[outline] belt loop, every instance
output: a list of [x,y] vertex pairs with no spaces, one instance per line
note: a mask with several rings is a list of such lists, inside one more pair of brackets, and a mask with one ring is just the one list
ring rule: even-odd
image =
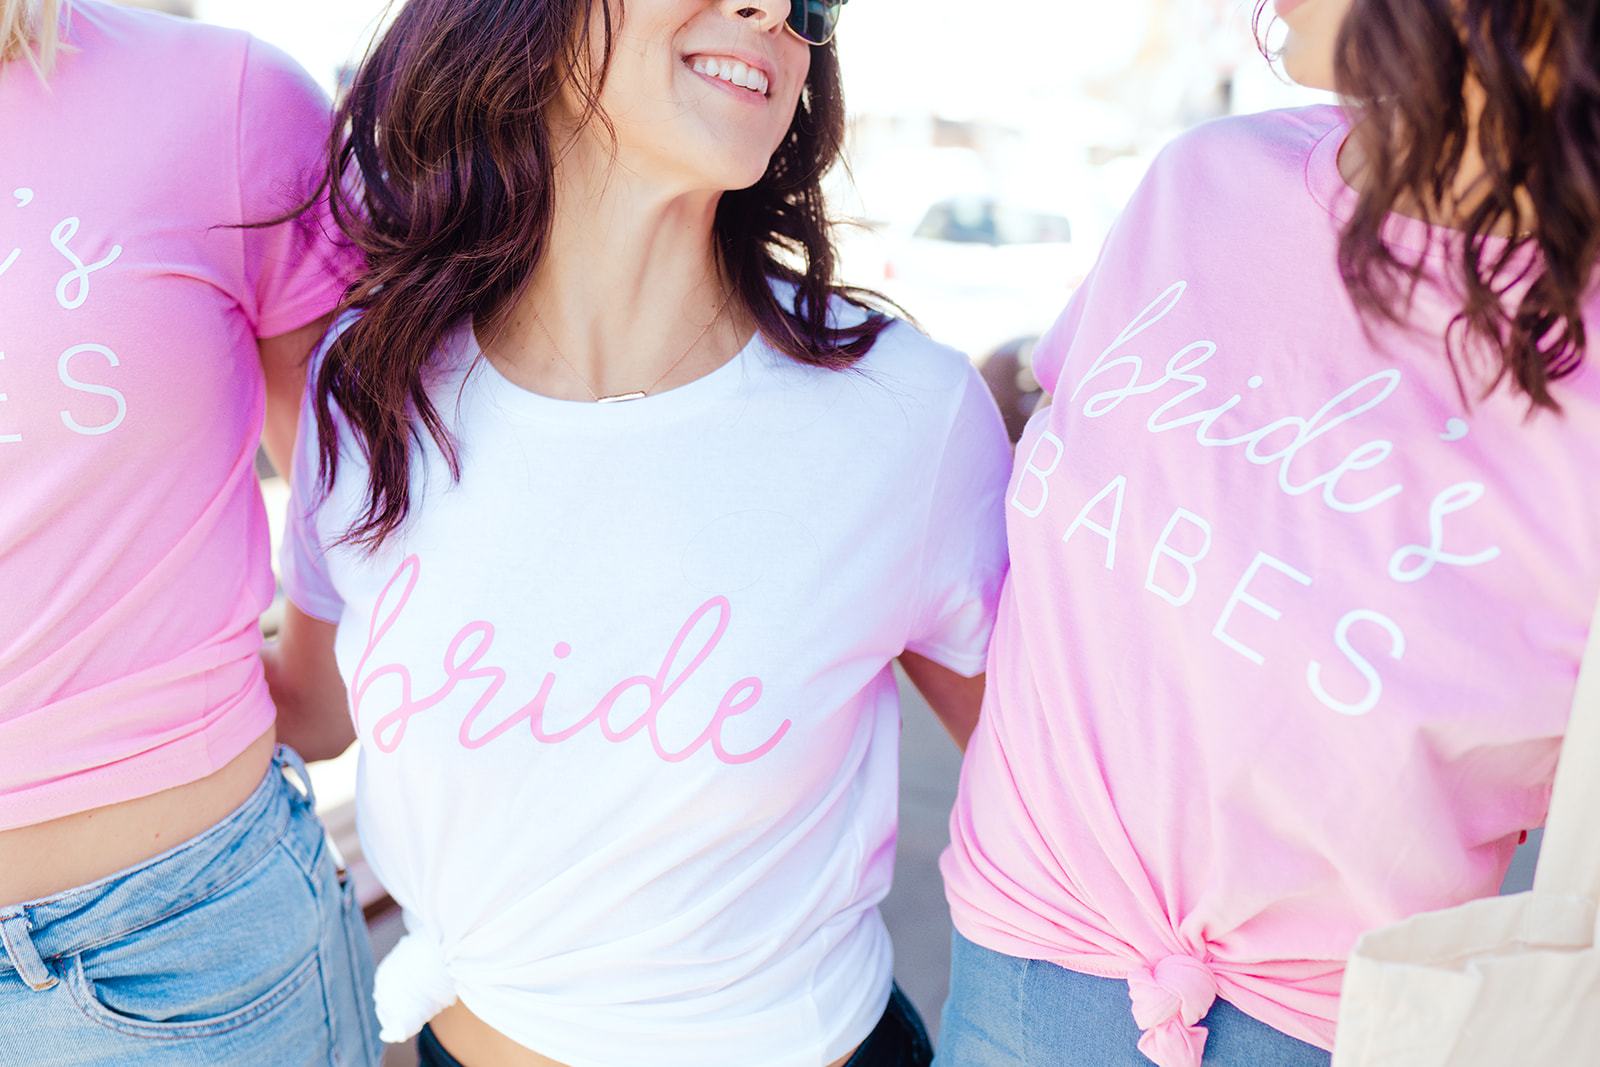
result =
[[48,991],[60,982],[46,967],[30,936],[31,925],[27,915],[25,911],[0,918],[0,938],[10,961],[26,984],[36,992]]
[[279,745],[276,754],[277,761],[285,777],[301,796],[308,807],[314,810],[316,805],[314,787],[308,770],[301,756],[293,749],[285,745]]
[[[316,800],[311,776],[301,756],[293,749],[285,745],[278,745],[276,758],[284,776],[294,790],[301,795],[308,810],[315,813]],[[343,884],[348,878],[347,864],[330,830],[320,820],[325,844],[334,862],[339,882]]]

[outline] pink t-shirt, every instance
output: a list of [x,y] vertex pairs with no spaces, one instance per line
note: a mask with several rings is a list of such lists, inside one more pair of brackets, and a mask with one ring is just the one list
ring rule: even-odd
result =
[[[1337,232],[1353,196],[1336,167],[1347,129],[1339,109],[1319,108],[1222,121],[1184,136],[1161,155],[1109,239],[1101,261],[1039,351],[1037,373],[1056,401],[1028,425],[1007,495],[1012,572],[1003,593],[982,723],[967,756],[943,869],[957,927],[992,950],[1128,980],[1147,1055],[1165,1067],[1198,1065],[1212,993],[1291,1036],[1331,1048],[1344,958],[1361,932],[1414,913],[1496,893],[1523,828],[1541,825],[1600,574],[1600,386],[1592,362],[1556,388],[1566,415],[1537,414],[1506,390],[1463,404],[1442,341],[1449,306],[1437,291],[1420,294],[1420,330],[1366,335],[1336,270]],[[1428,228],[1396,218],[1391,236],[1402,247],[1425,247]]]
[[307,192],[330,126],[327,98],[290,59],[241,33],[83,0],[74,4],[61,62],[46,86],[21,62],[0,70],[0,499],[0,830],[26,825],[195,781],[223,766],[266,729],[274,716],[258,663],[258,617],[273,595],[268,534],[254,466],[265,395],[256,339],[292,331],[330,311],[343,289],[329,268],[339,255],[315,225],[239,230],[231,225],[274,217]]

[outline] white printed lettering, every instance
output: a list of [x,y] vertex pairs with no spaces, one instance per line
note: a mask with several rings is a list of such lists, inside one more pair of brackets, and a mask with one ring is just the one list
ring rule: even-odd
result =
[[69,247],[69,243],[76,234],[81,224],[77,217],[68,217],[59,222],[51,234],[51,244],[73,267],[59,279],[56,288],[56,298],[61,307],[67,310],[74,310],[82,306],[89,296],[90,275],[108,266],[120,256],[123,250],[121,245],[114,245],[108,254],[92,264],[87,264]]
[[[1060,438],[1045,430],[1035,442],[1018,478],[1017,485],[1010,502],[1014,508],[1031,518],[1037,518],[1047,504],[1049,494],[1048,478],[1059,466],[1064,454],[1064,444]],[[1024,487],[1030,476],[1038,481],[1038,500],[1036,505],[1025,504],[1022,498]],[[1041,449],[1048,444],[1054,450],[1047,466],[1040,466],[1038,462]]]
[[1213,636],[1232,649],[1259,666],[1265,664],[1265,656],[1233,637],[1227,629],[1235,608],[1242,604],[1275,621],[1282,617],[1281,610],[1260,600],[1247,591],[1261,567],[1270,567],[1290,577],[1300,584],[1309,587],[1313,580],[1295,568],[1263,552],[1258,552],[1225,605],[1213,629]]
[[112,368],[120,365],[117,356],[106,346],[95,344],[81,344],[68,349],[62,353],[58,363],[58,375],[62,383],[71,389],[112,399],[116,403],[117,412],[111,421],[93,426],[87,426],[77,421],[68,410],[59,411],[63,424],[74,433],[87,436],[97,436],[111,432],[121,425],[126,415],[127,407],[124,395],[114,388],[107,386],[81,382],[71,375],[70,364],[74,357],[84,353],[93,353],[103,356]]
[[1364,696],[1356,702],[1341,701],[1330,693],[1323,683],[1323,666],[1314,660],[1307,667],[1307,683],[1312,692],[1321,703],[1338,713],[1349,716],[1362,716],[1373,710],[1380,701],[1382,693],[1382,679],[1369,660],[1355,650],[1350,641],[1349,632],[1358,623],[1371,623],[1381,628],[1390,638],[1389,656],[1396,661],[1401,660],[1406,648],[1405,635],[1393,620],[1377,612],[1369,610],[1356,610],[1345,615],[1336,626],[1334,638],[1335,644],[1368,685]]
[[[1118,475],[1103,489],[1083,507],[1060,539],[1064,542],[1069,541],[1078,529],[1083,528],[1099,535],[1106,539],[1105,569],[1114,570],[1117,532],[1120,524],[1127,481],[1126,476]],[[1108,496],[1114,496],[1113,510],[1109,526],[1103,526],[1093,521],[1089,516]]]
[[1482,483],[1462,482],[1443,490],[1430,505],[1429,516],[1430,539],[1428,545],[1409,545],[1398,550],[1391,558],[1388,570],[1393,581],[1404,583],[1416,582],[1427,576],[1437,564],[1464,567],[1479,566],[1498,558],[1501,550],[1495,545],[1473,555],[1465,555],[1445,552],[1443,548],[1445,519],[1450,515],[1473,506],[1485,496],[1486,490]]
[[[1200,370],[1219,350],[1215,342],[1203,339],[1187,344],[1168,358],[1161,377],[1143,382],[1144,356],[1118,353],[1128,343],[1167,317],[1186,294],[1186,282],[1177,282],[1144,308],[1097,358],[1077,384],[1070,399],[1075,402],[1089,383],[1107,375],[1126,375],[1120,383],[1084,398],[1081,411],[1085,418],[1096,419],[1112,413],[1129,398],[1153,394],[1176,384],[1185,387],[1159,404],[1146,419],[1146,429],[1157,434],[1192,426],[1196,443],[1207,448],[1242,448],[1245,459],[1256,466],[1276,466],[1279,490],[1296,497],[1318,490],[1325,506],[1339,513],[1354,514],[1372,510],[1402,492],[1401,484],[1392,484],[1353,501],[1340,495],[1339,484],[1347,476],[1379,467],[1393,453],[1393,442],[1373,439],[1357,447],[1331,468],[1306,480],[1298,480],[1291,468],[1312,443],[1384,403],[1401,383],[1400,371],[1390,368],[1374,373],[1340,392],[1309,417],[1288,414],[1251,431],[1233,436],[1216,436],[1215,424],[1243,402],[1240,394],[1200,411],[1177,415],[1176,409],[1211,387]],[[1257,389],[1263,380],[1256,374],[1247,383]]]
[[[1212,531],[1210,525],[1198,515],[1180,507],[1174,513],[1164,529],[1152,555],[1147,573],[1146,589],[1177,607],[1185,606],[1193,598],[1198,582],[1196,566],[1210,551],[1212,544]],[[1184,572],[1185,582],[1182,593],[1175,594],[1155,582],[1158,566],[1163,557],[1174,561]],[[1202,541],[1197,551],[1185,552],[1172,546],[1171,540],[1180,522],[1186,522],[1200,531]]]
[[[1180,302],[1187,289],[1186,281],[1177,281],[1140,312],[1096,359],[1074,389],[1071,398],[1074,402],[1088,382],[1114,367],[1125,366],[1129,368],[1129,387],[1137,383],[1143,368],[1143,358],[1138,356],[1123,356],[1106,364],[1107,358],[1118,349],[1166,317]],[[1115,397],[1104,410],[1091,412],[1095,397],[1085,406],[1085,414],[1092,418],[1109,413],[1122,399],[1114,393],[1102,394],[1109,398]]]

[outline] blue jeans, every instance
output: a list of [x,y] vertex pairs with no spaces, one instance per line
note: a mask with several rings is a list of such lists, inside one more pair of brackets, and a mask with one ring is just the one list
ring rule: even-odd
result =
[[222,822],[167,853],[97,882],[22,905],[0,905],[0,1064],[247,1067],[266,1065],[376,1065],[382,1054],[371,1009],[372,956],[359,904],[328,848],[302,761],[281,746],[271,769],[249,798]]
[[[1148,1067],[1149,1061],[1136,1048],[1141,1034],[1134,1021],[1126,982],[1080,974],[1048,962],[1015,958],[973,944],[958,933],[954,936],[951,987],[944,1010],[936,1067]],[[1209,1030],[1204,1063],[1221,1067],[1329,1067],[1330,1053],[1277,1031],[1219,998],[1201,1024]]]

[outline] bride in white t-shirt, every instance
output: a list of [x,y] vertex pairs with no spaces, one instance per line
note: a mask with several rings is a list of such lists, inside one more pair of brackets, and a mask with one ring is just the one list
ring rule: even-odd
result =
[[391,1041],[418,1034],[424,1063],[723,1065],[923,1064],[930,1056],[920,1020],[892,985],[892,951],[876,906],[889,889],[895,832],[899,718],[893,662],[901,662],[960,743],[971,733],[1005,556],[1001,503],[1010,451],[994,404],[965,359],[872,309],[868,296],[838,287],[819,181],[840,154],[844,115],[832,35],[842,2],[631,0],[627,7],[577,0],[462,5],[451,0],[410,0],[355,77],[329,181],[362,192],[341,213],[370,266],[313,369],[298,447],[284,581],[294,605],[269,660],[284,738],[315,758],[362,746],[358,807],[366,857],[405,912],[409,934],[379,970],[378,1009]]

